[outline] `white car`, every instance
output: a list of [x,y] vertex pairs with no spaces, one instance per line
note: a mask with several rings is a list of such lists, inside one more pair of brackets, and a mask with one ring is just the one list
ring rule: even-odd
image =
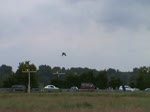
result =
[[53,85],[48,85],[44,87],[44,89],[49,90],[58,90],[59,88]]
[[70,91],[78,91],[78,87],[74,86],[70,88]]
[[150,91],[150,88],[146,88],[145,91]]
[[[134,91],[134,89],[129,86],[125,85],[124,84],[125,90],[126,91]],[[121,91],[123,91],[123,86],[120,86],[119,89]]]

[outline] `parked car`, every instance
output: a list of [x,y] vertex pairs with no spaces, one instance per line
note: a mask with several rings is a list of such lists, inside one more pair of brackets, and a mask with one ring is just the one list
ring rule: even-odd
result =
[[125,90],[126,91],[134,91],[134,89],[127,85],[124,85],[124,90],[122,85],[121,87],[120,85],[119,90],[121,91]]
[[76,86],[74,86],[70,88],[70,91],[78,91],[78,87]]
[[12,91],[25,91],[26,89],[27,88],[23,85],[14,85],[11,87]]
[[59,88],[53,85],[48,85],[44,87],[44,89],[49,90],[59,90]]
[[138,88],[133,88],[135,92],[136,91],[140,91],[140,89]]
[[81,83],[81,85],[80,89],[89,89],[90,90],[91,89],[92,90],[97,88],[91,83]]
[[146,88],[145,91],[150,91],[150,88]]
[[41,90],[40,87],[34,87],[30,89],[33,91],[40,91]]

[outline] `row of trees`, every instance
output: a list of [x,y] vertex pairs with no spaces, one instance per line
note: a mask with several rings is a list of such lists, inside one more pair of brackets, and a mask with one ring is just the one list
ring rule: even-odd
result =
[[15,72],[12,71],[12,67],[4,65],[3,64],[0,68],[0,86],[3,87],[10,87],[13,85],[18,84],[22,84],[27,86],[28,80],[28,76],[27,74],[22,72],[22,71],[31,70],[38,71],[35,73],[31,73],[31,87],[36,87],[41,85],[53,84],[61,88],[68,88],[72,86],[76,86],[80,87],[80,84],[84,82],[85,83],[92,83],[97,87],[101,89],[104,89],[110,87],[114,89],[119,87],[120,85],[125,84],[129,85],[132,87],[136,87],[143,90],[144,89],[150,87],[150,67],[148,67],[134,68],[132,72],[123,72],[111,68],[107,70],[104,70],[98,71],[94,69],[84,68],[72,68],[68,69],[57,67],[51,68],[50,66],[46,65],[40,65],[38,70],[34,64],[30,64],[29,61],[25,61],[27,62],[20,62],[17,71]]

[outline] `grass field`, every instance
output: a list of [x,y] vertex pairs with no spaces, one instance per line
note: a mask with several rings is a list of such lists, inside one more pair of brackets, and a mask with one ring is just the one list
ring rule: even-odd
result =
[[30,93],[32,94],[13,92],[15,93],[5,92],[0,92],[0,112],[150,112],[150,92],[61,92],[41,93]]

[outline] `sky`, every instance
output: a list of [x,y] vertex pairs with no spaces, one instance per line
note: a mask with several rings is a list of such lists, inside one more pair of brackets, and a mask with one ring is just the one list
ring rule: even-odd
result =
[[[118,69],[121,71],[132,71],[134,67],[149,66],[150,64],[150,18],[150,0],[0,0],[0,65],[4,64],[10,66],[12,66],[14,71],[18,68],[20,62],[29,61],[37,66],[42,65],[48,65],[52,67],[58,66],[67,68],[76,67],[86,67],[99,70],[107,69],[111,68]],[[61,56],[61,52],[65,52],[68,56]]]

